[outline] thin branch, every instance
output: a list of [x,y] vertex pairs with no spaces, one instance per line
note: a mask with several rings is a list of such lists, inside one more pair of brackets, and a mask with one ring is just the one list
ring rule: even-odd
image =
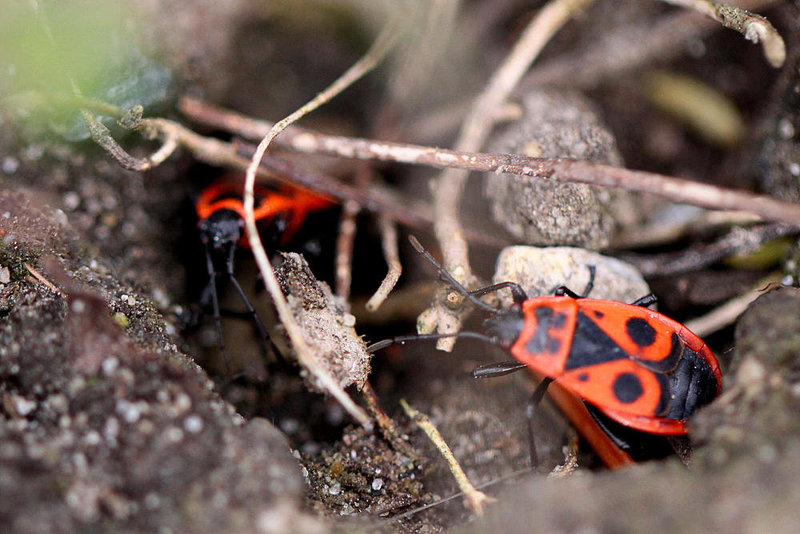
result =
[[28,263],[24,263],[23,265],[36,280],[47,287],[66,301],[68,297],[65,293],[51,282]]
[[746,39],[756,43],[761,43],[764,54],[768,62],[775,68],[779,68],[784,64],[786,57],[785,43],[773,25],[764,17],[750,12],[738,7],[714,2],[710,0],[661,0],[668,3],[685,7],[701,13],[715,20],[726,27],[735,30],[744,35]]
[[[335,267],[335,281],[336,295],[344,299],[349,300],[352,278],[352,262],[355,237],[357,229],[356,220],[361,208],[357,202],[349,201],[343,203],[339,226],[339,230],[336,242]],[[369,163],[363,162],[356,167],[354,185],[361,190],[368,187],[372,173],[372,168]]]
[[752,253],[762,247],[764,243],[781,237],[800,233],[800,228],[784,224],[768,224],[747,228],[735,227],[725,236],[710,244],[693,247],[683,251],[644,256],[629,254],[624,255],[623,259],[635,265],[644,276],[652,276],[673,275],[697,270],[715,263],[731,255]]
[[735,297],[706,314],[686,322],[685,326],[700,337],[704,337],[725,327],[734,323],[747,307],[767,290],[771,284],[776,284],[780,283],[780,275],[776,274],[765,278],[758,282],[753,289],[742,295]]
[[[457,150],[475,151],[480,149],[494,126],[494,116],[510,95],[514,88],[548,41],[576,11],[588,5],[592,0],[552,0],[537,15],[523,33],[503,63],[492,76],[482,94],[477,98],[461,128],[455,146]],[[443,254],[443,265],[459,281],[469,286],[474,282],[469,263],[467,246],[458,217],[460,201],[463,194],[468,172],[448,169],[435,180],[434,206],[436,214],[434,229]],[[441,333],[457,330],[460,325],[446,305],[434,304],[441,319],[437,321]],[[437,345],[440,350],[452,350],[454,339],[441,339]]]
[[[265,156],[260,165],[259,176],[290,182],[329,196],[344,204],[351,201],[357,203],[361,209],[385,215],[402,224],[416,228],[428,228],[432,226],[433,210],[420,201],[410,200],[386,188],[374,185],[364,188],[356,188],[325,174],[300,167],[275,157]],[[141,128],[146,136],[163,138],[166,142],[170,137],[181,146],[190,150],[197,159],[210,165],[228,167],[243,170],[247,169],[256,147],[240,142],[233,144],[214,138],[202,136],[176,122],[165,119],[142,119]],[[505,246],[507,241],[469,228],[466,233],[470,241],[491,246]],[[275,142],[280,145],[281,137]]]
[[444,439],[428,416],[411,407],[405,400],[401,398],[400,403],[406,413],[425,433],[442,455],[446,462],[462,493],[467,504],[476,516],[482,517],[484,513],[484,505],[497,500],[475,488],[463,470]]
[[97,120],[91,112],[86,109],[82,109],[81,114],[93,140],[102,148],[112,156],[124,169],[142,172],[151,169],[153,165],[146,159],[137,158],[131,155],[120,146],[111,134],[108,128]]
[[395,286],[402,272],[402,265],[399,258],[397,229],[391,220],[386,217],[380,216],[379,223],[381,231],[384,257],[388,267],[388,271],[384,279],[378,289],[367,302],[365,307],[368,311],[373,312],[377,310],[386,299]]
[[[433,508],[438,507],[463,495],[463,492],[459,491],[447,497],[442,498],[432,502],[391,517],[386,523],[390,524],[401,521],[417,514]],[[478,490],[482,490],[525,475],[532,473],[532,468],[525,468],[510,473],[474,487]]]
[[652,220],[641,226],[626,228],[614,235],[610,248],[615,249],[632,249],[656,246],[674,242],[690,234],[708,233],[735,226],[749,226],[760,222],[761,218],[750,213],[731,211],[709,211],[698,209],[693,213],[677,214],[668,217],[656,216]]
[[649,21],[609,29],[601,36],[581,49],[565,52],[532,68],[520,83],[514,95],[525,94],[535,88],[546,86],[561,85],[578,88],[593,88],[628,71],[656,60],[666,60],[685,52],[682,44],[704,36],[720,26],[694,13],[681,11],[664,17],[654,24]]
[[[742,211],[757,215],[768,221],[800,224],[800,205],[778,200],[774,198],[644,171],[626,169],[593,162],[556,158],[535,158],[506,154],[492,154],[457,151],[424,146],[318,134],[305,131],[301,133],[292,128],[285,133],[291,142],[282,144],[283,135],[275,143],[301,152],[350,158],[422,165],[438,168],[452,167],[472,171],[519,174],[536,178],[606,186],[655,195],[671,201],[718,210]],[[260,167],[272,177],[289,176],[299,184],[343,201],[354,200],[367,210],[383,213],[404,224],[415,226],[431,222],[426,213],[407,210],[408,201],[374,186],[362,191],[316,172],[299,168],[282,160],[266,157]],[[243,168],[255,149],[240,143],[235,151],[229,143],[199,135],[180,124],[163,119],[143,119],[143,126],[166,135],[175,135],[179,143],[193,152],[198,159],[210,164]]]
[[329,100],[352,84],[375,66],[389,51],[400,34],[400,11],[398,10],[367,53],[328,87],[306,104],[275,125],[259,144],[247,169],[244,194],[245,222],[249,244],[282,323],[291,341],[301,365],[310,372],[323,388],[327,391],[361,424],[366,426],[370,424],[369,416],[354,403],[320,360],[315,350],[305,340],[302,332],[287,304],[261,241],[254,216],[254,188],[256,175],[262,160],[272,140],[289,125]]
[[356,218],[360,210],[358,203],[352,201],[348,201],[343,204],[336,243],[335,266],[335,279],[336,295],[343,298],[347,299],[350,293],[352,277],[352,271],[351,267],[353,254],[353,248],[356,229]]
[[364,398],[369,412],[375,419],[384,437],[392,446],[396,451],[410,458],[415,458],[416,455],[407,440],[407,437],[402,434],[395,423],[385,412],[380,405],[379,399],[368,379],[361,389]]

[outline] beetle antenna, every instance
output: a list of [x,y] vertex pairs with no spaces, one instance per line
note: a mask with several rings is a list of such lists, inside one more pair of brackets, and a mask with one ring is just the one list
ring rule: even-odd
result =
[[457,292],[466,298],[476,307],[490,313],[495,313],[502,311],[483,302],[474,295],[460,283],[446,270],[436,260],[421,244],[414,235],[409,235],[409,240],[414,249],[436,268],[442,280],[446,282]]
[[477,339],[492,344],[497,344],[496,338],[476,332],[466,331],[460,331],[462,332],[437,334],[422,334],[398,336],[382,340],[372,344],[365,348],[367,352],[372,353],[395,344],[403,344],[407,342],[425,340],[435,340],[454,337],[461,338],[460,337]]

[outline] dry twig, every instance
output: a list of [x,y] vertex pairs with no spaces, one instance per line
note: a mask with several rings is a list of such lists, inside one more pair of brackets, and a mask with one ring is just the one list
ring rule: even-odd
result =
[[64,292],[56,286],[34,268],[27,263],[22,264],[28,271],[34,279],[41,283],[55,293],[59,295],[62,299],[67,300],[67,296],[65,292]]
[[384,257],[388,267],[388,271],[383,281],[378,289],[367,302],[365,306],[368,311],[373,312],[378,309],[388,296],[396,284],[402,272],[402,265],[399,258],[397,229],[393,222],[387,218],[382,216],[378,219],[381,231]]
[[773,67],[778,68],[782,66],[786,58],[786,51],[784,42],[780,35],[767,19],[759,15],[751,13],[742,8],[714,2],[710,0],[662,0],[668,3],[685,7],[699,12],[715,20],[728,28],[733,29],[744,35],[746,39],[756,43],[761,43],[764,54],[767,60]]
[[[680,11],[667,15],[655,22],[649,21],[610,29],[584,49],[566,52],[533,68],[520,83],[514,94],[524,94],[536,87],[558,85],[583,88],[595,87],[604,82],[612,80],[626,72],[656,61],[663,62],[685,53],[685,44],[705,37],[721,25],[701,16],[696,12]],[[750,0],[739,4],[745,9],[756,10],[776,4],[778,0]]]
[[[800,225],[800,205],[769,197],[649,172],[632,170],[586,161],[556,158],[534,158],[516,155],[463,152],[424,146],[318,134],[305,131],[292,136],[289,128],[290,144],[282,144],[282,136],[275,144],[307,153],[431,166],[437,168],[453,167],[472,171],[519,174],[537,178],[605,186],[655,195],[672,201],[718,210],[742,211],[760,216],[765,220]],[[344,201],[352,199],[368,210],[383,213],[404,224],[423,225],[430,220],[424,214],[398,209],[399,200],[388,192],[373,188],[362,191],[315,172],[302,169],[276,158],[266,157],[260,164],[266,174],[274,177],[289,176],[298,184]],[[142,119],[143,128],[158,136],[174,136],[179,144],[189,149],[199,160],[215,165],[242,168],[246,161],[244,155],[252,155],[253,148],[240,144],[237,151],[229,143],[199,135],[178,123],[164,119]]]
[[759,281],[751,290],[744,294],[737,296],[706,314],[686,322],[685,325],[689,330],[702,337],[717,331],[735,322],[738,318],[747,308],[755,300],[769,289],[770,285],[780,283],[780,276],[776,274],[767,277]]
[[484,505],[496,500],[479,490],[471,483],[447,444],[429,417],[410,406],[405,400],[401,398],[400,403],[406,413],[426,434],[443,456],[461,491],[468,506],[477,516],[482,517],[484,512]]
[[800,227],[783,224],[767,224],[748,228],[735,227],[726,235],[715,242],[707,245],[697,246],[682,251],[644,256],[629,254],[624,255],[623,259],[635,265],[640,272],[645,276],[673,275],[697,270],[717,262],[726,257],[736,254],[744,254],[751,253],[762,247],[764,243],[781,237],[800,233]]
[[283,295],[259,235],[254,216],[254,188],[256,175],[262,160],[272,140],[289,125],[320,106],[348,87],[376,65],[389,51],[401,33],[399,9],[367,53],[328,87],[309,102],[276,124],[259,144],[246,171],[246,177],[244,194],[245,222],[248,240],[257,264],[278,313],[280,319],[291,341],[300,364],[311,373],[319,384],[327,391],[362,425],[368,425],[370,421],[366,413],[352,401],[318,358],[315,350],[305,340],[302,331],[295,320]]
[[[800,224],[800,206],[773,198],[643,171],[630,170],[592,162],[557,158],[535,158],[506,154],[491,154],[459,151],[416,145],[320,134],[292,128],[275,143],[285,148],[301,152],[358,159],[387,161],[443,168],[450,167],[472,171],[519,174],[539,178],[612,187],[659,196],[671,201],[720,210],[742,211],[758,215],[766,220]],[[378,195],[359,194],[357,190],[349,191],[346,197],[341,191],[349,188],[343,184],[338,185],[342,190],[332,189],[329,184],[298,176],[288,164],[273,161],[270,169],[278,173],[295,174],[299,184],[337,198],[349,198],[357,201],[366,209],[377,211]],[[245,122],[253,134],[269,123],[259,124],[242,116],[204,105],[200,102],[186,99],[183,105],[185,111],[191,109],[191,116],[221,127],[225,124]],[[205,138],[186,130],[198,158],[214,163],[238,165],[243,160],[231,151],[226,144],[216,140]],[[252,150],[241,146],[243,154],[251,155]],[[213,149],[215,154],[209,158],[206,149]],[[391,201],[381,206],[391,210]],[[235,129],[240,134],[245,130]]]
[[360,211],[360,207],[357,202],[351,201],[347,201],[342,206],[342,212],[340,218],[337,238],[336,243],[335,266],[335,287],[336,295],[342,298],[348,298],[350,291],[352,276],[352,271],[351,266],[353,254],[353,248],[356,230],[356,217]]
[[[481,148],[494,125],[494,116],[503,105],[521,78],[549,40],[574,12],[589,4],[592,0],[552,0],[543,8],[526,29],[504,62],[492,76],[483,92],[476,100],[462,126],[455,144],[457,150],[475,151]],[[436,216],[434,229],[443,254],[443,265],[458,280],[468,286],[472,285],[473,277],[469,263],[467,246],[458,217],[460,201],[469,173],[448,168],[434,181],[434,204]],[[460,320],[455,313],[441,303],[434,303],[431,314],[436,316],[435,322],[440,333],[449,333],[459,330]],[[455,341],[451,338],[444,338],[436,344],[440,350],[452,350]]]

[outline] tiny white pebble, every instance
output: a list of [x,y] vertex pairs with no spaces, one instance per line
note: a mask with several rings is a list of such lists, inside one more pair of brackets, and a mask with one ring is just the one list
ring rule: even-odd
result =
[[14,396],[14,407],[18,415],[23,416],[23,417],[29,414],[35,410],[37,406],[36,402],[18,396]]
[[103,372],[107,375],[112,374],[119,366],[119,360],[115,357],[111,357],[104,359],[101,365]]
[[86,435],[84,439],[85,443],[91,446],[100,444],[102,438],[98,432],[94,430],[90,430]]
[[85,302],[81,299],[77,299],[72,302],[71,307],[72,311],[76,313],[81,313],[85,310],[86,306]]
[[180,442],[183,439],[184,435],[183,431],[181,429],[174,427],[170,427],[165,430],[163,434],[164,438],[167,442],[174,443]]
[[777,451],[774,446],[770,445],[764,445],[758,449],[757,454],[758,459],[763,463],[769,463],[774,462],[777,457]]
[[142,406],[137,403],[132,403],[124,399],[117,400],[116,411],[126,423],[136,423],[141,418],[142,412]]
[[372,482],[371,486],[374,491],[379,491],[383,486],[384,482],[382,478],[375,478]]
[[8,284],[11,280],[10,276],[10,272],[8,268],[9,267],[3,267],[0,271],[0,283],[4,284]]
[[113,446],[116,444],[116,439],[119,434],[120,429],[120,425],[118,420],[114,417],[109,417],[111,418],[107,419],[104,425],[103,432],[105,438],[108,443]]
[[69,191],[63,195],[62,200],[64,208],[68,211],[73,211],[79,207],[81,200],[80,196],[77,192]]
[[328,493],[331,495],[338,495],[341,491],[341,484],[337,482],[338,483],[335,483],[329,488]]
[[154,492],[150,492],[145,496],[144,503],[146,508],[151,509],[156,509],[160,507],[161,501],[160,497]]
[[4,158],[2,165],[2,169],[4,173],[10,175],[15,173],[19,168],[20,164],[19,160],[11,156],[7,156],[9,157]]
[[192,404],[191,398],[187,394],[183,393],[179,393],[174,400],[174,407],[179,414],[185,413],[187,411],[191,408]]
[[787,119],[781,119],[778,124],[778,128],[780,136],[784,139],[790,139],[794,137],[795,131],[794,127],[791,121]]
[[201,417],[195,414],[187,417],[184,421],[184,427],[186,431],[192,433],[196,433],[201,431],[203,427],[203,421]]
[[299,428],[299,422],[295,419],[291,418],[287,418],[280,421],[280,427],[282,431],[286,434],[291,435],[295,434]]
[[791,163],[789,166],[789,171],[791,175],[796,176],[794,177],[800,176],[800,164],[796,163]]

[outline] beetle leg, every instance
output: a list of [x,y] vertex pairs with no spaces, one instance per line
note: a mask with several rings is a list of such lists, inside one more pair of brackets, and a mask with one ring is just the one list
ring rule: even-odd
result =
[[234,261],[235,247],[231,246],[226,263],[226,269],[228,277],[230,281],[238,293],[246,308],[247,314],[252,320],[256,326],[259,336],[259,342],[262,343],[262,348],[265,354],[268,353],[266,343],[270,338],[264,326],[252,305],[239,284],[234,275]]
[[226,352],[222,329],[220,309],[216,283],[217,283],[216,272],[212,258],[208,237],[203,234],[202,240],[205,252],[207,269],[209,274],[209,281],[207,287],[203,290],[202,300],[206,300],[210,294],[218,342],[225,366],[227,375],[230,375],[230,369]]
[[477,297],[506,288],[510,289],[512,294],[513,299],[516,304],[521,306],[524,301],[528,299],[528,297],[524,290],[519,284],[510,281],[506,281],[474,290],[469,292],[473,296]]
[[578,294],[567,287],[562,285],[556,288],[552,293],[556,296],[568,296],[575,299],[587,298],[593,288],[596,275],[596,265],[588,265],[589,275],[589,280],[582,294]]
[[657,297],[651,293],[642,297],[630,304],[646,308],[652,305],[657,303]]
[[538,465],[538,458],[536,450],[535,441],[534,423],[533,419],[537,408],[543,398],[548,386],[553,382],[553,378],[544,377],[532,394],[526,405],[526,415],[528,427],[530,451],[530,456],[531,466],[535,469]]

